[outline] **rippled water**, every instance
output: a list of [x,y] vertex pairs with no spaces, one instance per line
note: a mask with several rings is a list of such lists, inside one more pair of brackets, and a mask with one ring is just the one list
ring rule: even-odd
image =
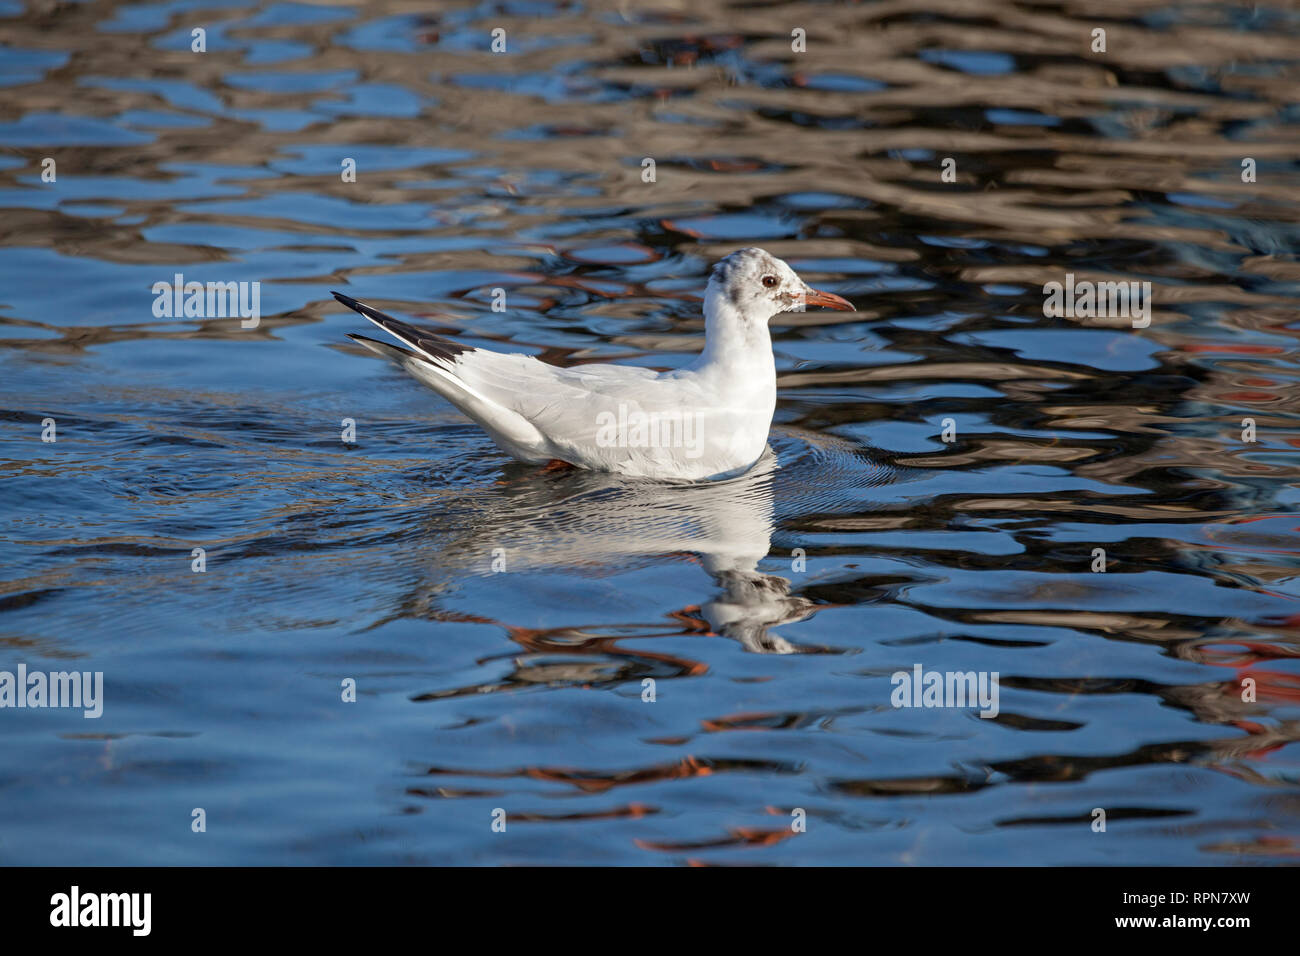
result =
[[[105,713],[0,709],[0,861],[14,863],[1270,863],[1300,859],[1300,586],[1297,581],[1297,77],[1299,17],[1288,5],[975,0],[812,5],[696,3],[80,3],[0,1],[0,669],[103,671]],[[561,364],[603,360],[676,368],[701,348],[700,293],[713,260],[742,245],[761,245],[861,311],[781,315],[774,324],[780,391],[770,457],[741,479],[685,489],[517,466],[443,401],[345,339],[366,324],[329,297],[332,287],[479,345],[525,350]],[[1043,285],[1066,277],[1151,282],[1153,320],[1045,318]],[[923,669],[999,673],[1000,713],[891,707],[892,673]],[[188,280],[261,282],[262,320],[154,317],[152,284]]]

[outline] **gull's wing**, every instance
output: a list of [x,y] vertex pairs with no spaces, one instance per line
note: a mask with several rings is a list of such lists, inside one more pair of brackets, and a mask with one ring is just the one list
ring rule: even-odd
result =
[[[412,349],[413,353],[357,336],[353,338],[399,362],[406,370],[444,396],[490,432],[508,450],[529,461],[556,457],[573,463],[611,465],[611,457],[628,456],[626,444],[602,445],[601,432],[613,423],[636,421],[637,413],[665,420],[708,412],[712,404],[698,381],[675,372],[663,374],[636,366],[594,365],[561,368],[520,353],[503,353],[467,346],[395,319],[339,293],[333,293],[339,301],[367,317]],[[503,443],[500,433],[503,422],[510,425]]]

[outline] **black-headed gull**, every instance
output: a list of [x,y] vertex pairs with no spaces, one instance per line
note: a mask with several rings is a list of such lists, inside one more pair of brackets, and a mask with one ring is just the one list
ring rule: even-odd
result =
[[841,296],[811,289],[786,263],[759,248],[745,248],[719,261],[712,271],[704,301],[706,339],[702,354],[686,368],[664,372],[633,366],[592,364],[560,369],[525,354],[497,352],[465,345],[408,325],[335,291],[334,296],[387,331],[409,348],[402,348],[355,334],[349,337],[395,362],[481,426],[502,450],[525,463],[565,463],[582,468],[656,480],[689,481],[731,477],[751,467],[765,451],[776,399],[776,375],[768,322],[775,314],[816,306],[852,311],[855,307]]

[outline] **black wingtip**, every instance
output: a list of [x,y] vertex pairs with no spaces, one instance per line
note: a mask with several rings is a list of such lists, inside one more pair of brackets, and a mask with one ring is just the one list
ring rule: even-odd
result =
[[353,298],[336,291],[332,291],[332,295],[342,304],[368,318],[381,324],[388,322],[397,322],[392,317]]
[[350,333],[346,333],[348,338],[369,350],[396,361],[401,364],[408,359],[428,360],[413,352],[387,342],[382,342],[364,335]]
[[[337,291],[332,291],[332,295],[341,303],[368,318],[395,336],[405,344],[417,349],[426,358],[452,360],[463,353],[472,352],[474,348],[434,334],[398,320]],[[359,339],[356,335],[348,334],[352,339]]]

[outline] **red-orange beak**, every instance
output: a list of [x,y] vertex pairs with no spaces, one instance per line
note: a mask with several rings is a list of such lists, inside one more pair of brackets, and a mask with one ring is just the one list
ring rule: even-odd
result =
[[823,291],[809,289],[805,294],[805,307],[819,306],[842,311],[856,311],[856,307],[847,300],[835,294]]

